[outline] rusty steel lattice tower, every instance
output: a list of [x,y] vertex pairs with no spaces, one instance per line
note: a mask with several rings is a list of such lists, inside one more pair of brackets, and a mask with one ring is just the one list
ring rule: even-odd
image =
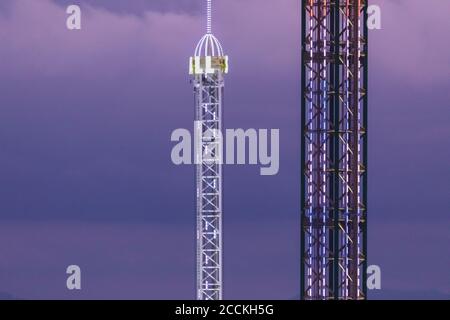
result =
[[301,211],[301,299],[365,299],[367,294],[366,282],[367,274],[367,111],[368,57],[367,0],[302,0],[302,146],[301,165],[302,169],[301,188],[302,192]]
[[224,90],[224,76],[228,71],[228,57],[224,54],[222,46],[218,40],[212,33],[212,0],[207,0],[207,27],[206,33],[200,40],[195,50],[194,56],[189,59],[189,72],[193,77],[195,101],[195,131],[196,195],[197,229],[197,300],[222,300],[223,276],[222,265],[223,255],[222,246],[223,239],[222,226],[223,202],[222,188],[223,184],[222,167],[222,157],[223,143],[221,134],[223,125],[222,121]]

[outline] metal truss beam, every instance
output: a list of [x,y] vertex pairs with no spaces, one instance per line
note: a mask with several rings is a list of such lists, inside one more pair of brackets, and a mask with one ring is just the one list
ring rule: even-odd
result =
[[197,132],[199,141],[197,146],[196,185],[197,211],[197,299],[202,300],[222,300],[222,185],[222,179],[221,148],[222,116],[224,82],[222,72],[218,71],[211,74],[197,74],[194,79],[194,89],[195,95]]
[[302,0],[302,148],[301,162],[302,174],[301,187],[302,191],[301,220],[301,299],[366,299],[367,246],[367,53],[367,0]]

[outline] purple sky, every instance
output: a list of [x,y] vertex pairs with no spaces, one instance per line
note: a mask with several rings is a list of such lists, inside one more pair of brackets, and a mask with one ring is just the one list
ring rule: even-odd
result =
[[[187,62],[204,30],[201,1],[159,0],[1,0],[0,8],[0,297],[31,298],[194,298],[194,205],[193,168],[172,166],[170,159],[172,129],[193,127],[193,101]],[[450,43],[446,34],[450,27],[450,1],[428,0],[426,8],[420,0],[372,0],[382,8],[382,30],[370,31],[370,128],[369,263],[381,265],[384,290],[375,297],[450,297],[450,187]],[[281,137],[280,175],[272,177],[259,177],[259,167],[226,167],[225,240],[225,298],[288,299],[299,295],[299,164],[300,80],[299,76],[300,0],[216,0],[214,31],[230,56],[231,68],[226,81],[226,126],[230,128],[279,128]],[[70,264],[79,264],[83,271],[83,290],[77,294],[65,289],[65,268]],[[83,30],[73,32],[65,28],[65,5],[79,3],[83,11]]]

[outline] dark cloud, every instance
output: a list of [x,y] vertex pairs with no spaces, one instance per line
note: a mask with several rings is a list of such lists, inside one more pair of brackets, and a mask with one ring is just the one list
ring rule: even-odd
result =
[[197,15],[201,12],[202,8],[201,7],[202,1],[194,0],[134,0],[130,1],[124,0],[51,0],[59,5],[64,6],[75,4],[82,6],[86,5],[107,10],[115,13],[124,14],[131,14],[142,15],[145,11],[170,12],[184,12]]
[[16,298],[11,294],[3,292],[0,292],[0,300],[16,300]]
[[[0,262],[0,272],[1,290],[15,293],[23,299],[195,299],[195,283],[194,279],[195,265],[194,220],[191,225],[179,226],[168,224],[124,223],[118,224],[105,222],[101,223],[13,223],[5,222],[0,225],[0,248],[2,255]],[[225,263],[225,277],[227,281],[227,291],[225,295],[226,299],[285,299],[297,291],[297,250],[288,244],[296,239],[294,224],[285,221],[274,227],[269,223],[226,223],[226,228],[233,236],[228,237],[226,247],[228,259]],[[82,274],[82,290],[78,292],[66,290],[66,267],[75,264],[81,267]],[[272,242],[283,243],[283,246],[272,246]],[[248,238],[250,229],[252,237]]]

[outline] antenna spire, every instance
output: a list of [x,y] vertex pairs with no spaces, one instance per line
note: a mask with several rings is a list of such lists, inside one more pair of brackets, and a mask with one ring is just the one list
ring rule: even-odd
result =
[[212,32],[212,0],[207,0],[207,34],[211,34]]

